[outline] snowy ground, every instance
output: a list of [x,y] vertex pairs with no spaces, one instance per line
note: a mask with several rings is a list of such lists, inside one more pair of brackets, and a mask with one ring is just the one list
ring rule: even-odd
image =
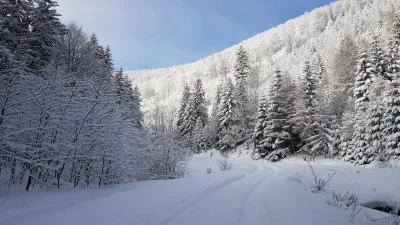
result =
[[[377,218],[384,217],[388,214],[365,208],[350,222],[351,212],[339,209],[327,204],[327,196],[325,192],[313,193],[309,190],[312,179],[309,167],[301,159],[293,158],[277,163],[251,160],[249,155],[241,155],[237,152],[227,159],[235,166],[233,170],[221,172],[216,164],[220,157],[216,152],[211,159],[209,153],[193,157],[188,167],[188,172],[185,178],[173,180],[140,182],[132,184],[120,185],[112,188],[75,190],[70,189],[52,190],[47,193],[36,190],[32,192],[6,193],[0,188],[0,202],[12,196],[19,196],[25,203],[15,198],[0,204],[0,225],[6,225],[128,225],[255,225],[268,224],[281,225],[298,224],[311,225],[382,224],[378,222],[371,222],[366,216]],[[320,159],[312,165],[324,180],[335,170],[341,171],[333,177],[327,191],[356,193],[361,205],[378,201],[390,203],[400,202],[400,169],[372,169],[352,166],[338,161]],[[210,166],[213,172],[208,175],[206,171]]]

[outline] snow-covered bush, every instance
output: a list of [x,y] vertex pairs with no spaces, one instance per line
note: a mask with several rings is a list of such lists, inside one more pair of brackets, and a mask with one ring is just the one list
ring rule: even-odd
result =
[[314,169],[308,161],[307,162],[310,168],[313,178],[313,182],[311,185],[311,191],[314,193],[322,191],[325,191],[325,189],[330,181],[337,172],[335,171],[333,174],[329,175],[327,180],[325,180],[319,177],[319,174],[316,173]]
[[220,159],[217,163],[217,164],[221,171],[225,171],[234,169],[233,168],[233,165],[226,159]]
[[361,211],[361,207],[359,205],[359,201],[357,197],[353,194],[349,194],[349,192],[346,192],[346,194],[337,193],[333,191],[327,194],[327,202],[328,204],[343,210],[349,210],[351,213],[350,218],[352,219]]
[[148,173],[153,179],[164,178],[174,178],[183,177],[185,172],[187,163],[191,156],[191,152],[188,148],[182,147],[172,134],[164,133],[153,130],[150,134],[150,141],[149,145],[148,150],[149,161],[147,166],[149,169]]
[[211,174],[212,173],[212,169],[213,168],[209,167],[207,169],[207,174]]

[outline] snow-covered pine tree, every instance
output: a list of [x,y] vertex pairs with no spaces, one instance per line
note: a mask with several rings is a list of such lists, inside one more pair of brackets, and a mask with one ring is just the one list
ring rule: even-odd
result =
[[188,104],[190,96],[190,89],[188,85],[186,84],[183,91],[182,95],[180,108],[178,112],[178,115],[176,125],[178,130],[180,131],[183,123],[183,117],[185,113],[186,108]]
[[348,152],[352,151],[353,147],[352,146],[352,138],[354,131],[354,112],[353,112],[349,110],[348,112],[344,113],[342,118],[340,122],[339,131],[340,140],[339,141],[339,158],[344,158]]
[[366,164],[372,163],[380,153],[384,151],[383,144],[382,146],[383,137],[382,130],[383,116],[385,109],[383,104],[381,100],[377,100],[375,101],[371,101],[368,108],[367,113],[366,136],[366,138],[369,144],[367,149],[362,160]]
[[205,94],[202,83],[201,79],[197,79],[194,85],[194,89],[192,93],[193,98],[192,99],[192,104],[194,104],[196,121],[199,119],[200,119],[202,127],[203,126],[208,122],[208,115],[206,103]]
[[358,47],[353,37],[349,34],[346,34],[340,42],[337,52],[333,55],[332,60],[330,63],[331,71],[331,76],[333,81],[332,86],[332,102],[330,103],[334,111],[335,116],[340,120],[342,119],[344,113],[346,113],[346,109],[349,110],[353,108],[354,103],[353,96],[353,92],[355,80],[355,76],[354,75],[356,66]]
[[371,45],[369,54],[370,58],[369,60],[374,68],[376,78],[377,77],[383,78],[389,80],[390,80],[388,75],[387,73],[388,65],[387,58],[384,51],[383,51],[381,45],[380,47],[379,37],[374,35]]
[[194,153],[199,153],[204,150],[205,150],[205,139],[204,130],[204,126],[202,122],[201,118],[198,118],[196,122],[195,128],[193,130],[192,147],[192,151],[193,149]]
[[253,141],[256,154],[257,153],[265,155],[263,151],[262,145],[261,143],[264,139],[264,131],[266,124],[268,103],[266,97],[264,96],[263,95],[259,102],[258,111],[257,122],[255,127],[253,137]]
[[303,146],[301,147],[299,152],[303,154],[306,159],[313,160],[318,155],[323,154],[327,155],[332,150],[333,142],[332,137],[333,133],[328,126],[327,119],[326,115],[320,115],[317,109],[317,79],[308,61],[306,61],[305,66],[303,70],[303,75],[302,80],[304,84],[303,91],[304,108],[304,112],[300,115],[304,117],[300,119],[300,120],[304,126],[301,136],[303,142]]
[[221,95],[221,100],[218,108],[219,126],[218,130],[219,136],[219,140],[217,145],[220,150],[223,150],[236,147],[237,143],[241,138],[242,129],[239,114],[240,116],[240,111],[234,85],[233,85],[232,81],[228,78],[225,85],[224,89]]
[[355,120],[353,137],[352,142],[352,149],[348,152],[344,158],[347,161],[353,162],[356,164],[365,164],[364,156],[368,148],[368,142],[366,138],[366,113],[370,99],[369,95],[370,93],[370,85],[372,84],[372,80],[375,73],[374,69],[374,65],[372,65],[367,54],[363,52],[358,55],[356,78],[354,90]]
[[243,133],[241,139],[246,139],[250,137],[252,130],[251,124],[254,119],[252,109],[249,98],[248,91],[248,81],[250,70],[248,55],[247,51],[241,45],[236,54],[236,61],[234,75],[236,82],[235,89],[239,111],[239,118],[241,122],[241,126]]
[[206,134],[209,138],[211,146],[215,146],[218,142],[218,136],[219,138],[218,131],[219,123],[220,119],[218,115],[218,108],[221,101],[222,90],[222,86],[220,84],[217,88],[216,94],[214,100],[211,113],[210,122],[210,127],[208,130],[209,133]]
[[263,131],[263,140],[261,141],[262,151],[265,151],[265,155],[261,152],[261,156],[266,158],[267,160],[276,161],[281,159],[287,156],[289,152],[288,146],[291,138],[289,133],[285,129],[288,125],[287,126],[288,118],[288,112],[286,99],[283,98],[282,87],[282,78],[281,71],[277,68],[274,78],[272,86],[270,92],[270,98],[268,103],[265,121],[265,127]]
[[385,96],[384,100],[386,109],[384,113],[383,120],[383,145],[386,149],[386,153],[390,158],[395,159],[400,159],[400,128],[399,130],[400,124],[400,75],[398,72],[393,78],[392,82],[389,85],[386,92],[385,91]]
[[390,80],[394,79],[398,72],[400,72],[400,21],[400,17],[396,16],[392,29],[392,34],[393,36],[389,39],[388,46],[386,51],[387,57],[387,79]]
[[182,116],[182,122],[179,130],[180,134],[181,137],[185,137],[187,143],[190,143],[191,141],[192,136],[192,132],[196,124],[197,118],[197,111],[193,93],[191,93]]
[[[38,71],[44,67],[49,61],[52,53],[53,47],[57,46],[59,42],[59,37],[66,34],[67,31],[64,25],[59,20],[59,15],[54,8],[58,6],[56,2],[51,0],[34,0],[29,10],[31,14],[30,15],[28,20],[29,22],[29,30],[28,35],[25,40],[27,41],[27,45],[30,46],[29,53],[30,57],[27,63],[28,67],[35,71]],[[27,10],[26,8],[23,10]]]

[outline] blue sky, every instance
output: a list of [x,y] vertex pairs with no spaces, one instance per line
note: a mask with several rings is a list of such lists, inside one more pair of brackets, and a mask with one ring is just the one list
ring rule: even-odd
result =
[[82,26],[86,32],[97,34],[102,45],[110,44],[116,68],[121,66],[126,70],[150,69],[165,67],[193,62],[199,59],[213,54],[278,25],[288,20],[299,16],[317,7],[328,4],[335,0],[58,0],[59,5],[58,12],[62,15],[61,20],[65,22],[73,21]]

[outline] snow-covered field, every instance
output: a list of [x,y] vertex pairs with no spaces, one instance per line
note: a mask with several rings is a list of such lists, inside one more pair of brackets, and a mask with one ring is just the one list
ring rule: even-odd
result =
[[[0,225],[7,225],[72,225],[206,225],[257,225],[266,224],[282,225],[297,224],[312,225],[381,224],[381,221],[371,222],[366,216],[373,218],[380,218],[388,216],[388,214],[361,207],[361,212],[356,215],[352,222],[350,218],[351,210],[342,210],[327,204],[329,192],[354,193],[358,198],[361,205],[378,201],[389,203],[400,202],[400,169],[376,169],[357,167],[337,161],[318,159],[313,165],[320,178],[325,179],[336,170],[340,171],[333,177],[325,191],[312,193],[310,187],[313,181],[309,166],[299,158],[291,158],[279,163],[272,163],[264,161],[253,161],[248,154],[241,155],[234,153],[227,160],[233,164],[233,170],[221,172],[216,164],[221,158],[216,151],[211,159],[209,153],[194,156],[188,166],[188,171],[185,178],[173,180],[151,181],[140,182],[101,189],[74,189],[51,190],[46,193],[42,190],[33,190],[29,193],[21,192],[7,192],[0,188],[0,202],[10,197],[17,196],[22,199],[14,198],[0,204]],[[212,169],[212,174],[207,174],[207,167]]]

